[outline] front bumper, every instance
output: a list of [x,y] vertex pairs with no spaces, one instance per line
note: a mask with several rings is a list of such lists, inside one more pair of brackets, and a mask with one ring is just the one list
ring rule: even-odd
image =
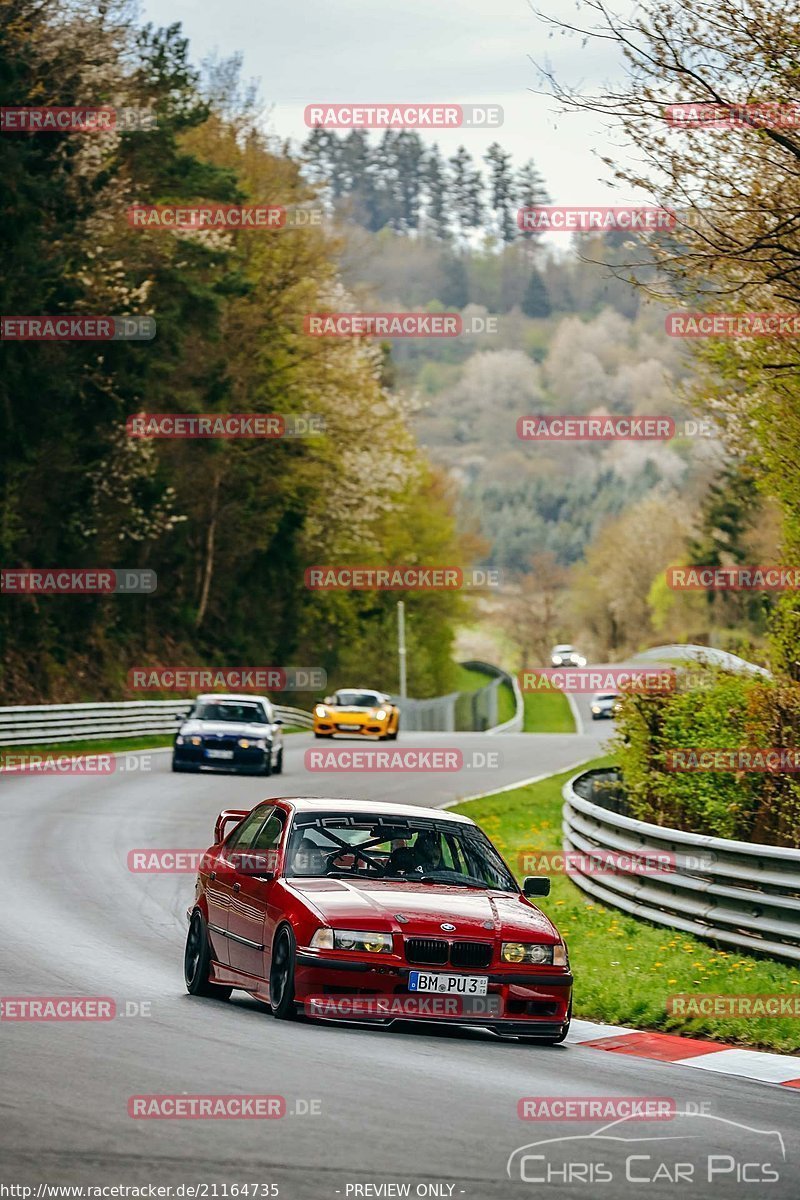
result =
[[383,736],[387,733],[389,726],[388,719],[382,721],[342,722],[338,722],[331,718],[320,718],[314,717],[313,733],[325,736],[356,737],[374,737]]
[[259,773],[263,771],[271,755],[271,748],[263,749],[252,747],[245,749],[238,747],[231,747],[233,758],[219,758],[210,754],[205,746],[184,745],[173,747],[174,761],[180,765],[188,765],[222,771],[246,771]]
[[[395,1020],[420,1020],[441,1023],[478,1025],[499,1031],[556,1036],[568,1022],[573,982],[572,973],[551,968],[540,971],[495,969],[451,972],[484,976],[488,979],[487,998],[492,1004],[461,1006],[441,1002],[456,999],[453,995],[410,992],[407,979],[411,970],[424,969],[394,962],[352,961],[326,957],[299,950],[295,961],[295,997],[308,1015],[324,1019],[388,1022]],[[330,1002],[329,1010],[321,1011],[318,1002],[321,997]]]

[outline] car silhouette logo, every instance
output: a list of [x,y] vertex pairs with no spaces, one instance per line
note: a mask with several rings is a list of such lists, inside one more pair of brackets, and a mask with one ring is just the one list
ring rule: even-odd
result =
[[440,925],[441,930],[449,932],[455,931],[456,928],[453,924],[445,922]]

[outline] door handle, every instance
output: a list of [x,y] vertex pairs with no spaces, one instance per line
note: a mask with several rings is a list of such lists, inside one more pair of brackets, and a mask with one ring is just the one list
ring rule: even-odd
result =
[[240,883],[236,882],[233,886],[233,891],[237,893],[240,891],[240,887],[241,887]]

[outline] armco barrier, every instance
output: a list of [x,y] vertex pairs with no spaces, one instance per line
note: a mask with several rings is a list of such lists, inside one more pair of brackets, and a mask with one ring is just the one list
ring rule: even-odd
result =
[[[0,707],[0,746],[57,744],[70,741],[141,737],[172,733],[193,702],[189,699],[178,700],[89,703]],[[515,679],[491,664],[472,661],[462,665],[496,676],[486,686],[472,693],[456,693],[427,700],[408,699],[402,702],[401,725],[406,731],[467,729],[494,733],[522,729],[522,699]],[[515,718],[497,726],[497,691],[502,681],[508,682],[514,690],[516,709]],[[275,705],[275,715],[286,724],[311,729],[313,722],[311,713],[297,708]]]
[[595,899],[641,918],[720,943],[800,962],[800,850],[734,841],[659,826],[618,814],[585,798],[590,789],[592,777],[606,773],[590,771],[572,778],[563,788],[564,803],[562,817],[563,847],[588,857],[607,850],[624,853],[669,853],[674,855],[674,870],[656,874],[571,872],[572,881]]
[[[483,672],[496,677],[488,687],[493,690],[494,712],[493,720],[489,722],[487,732],[495,734],[502,732],[522,732],[524,720],[524,703],[516,676],[504,671],[496,666],[480,660],[468,660],[460,664],[466,668]],[[514,716],[502,724],[497,725],[497,694],[502,683],[506,683],[512,690],[514,696],[515,708]],[[480,689],[476,696],[489,689]]]
[[[191,706],[191,700],[171,700],[53,705],[19,706],[0,707],[0,745],[55,744],[71,741],[128,738],[175,733],[179,719],[185,715]],[[275,705],[275,715],[287,725],[311,728],[312,714],[299,709]]]
[[[523,724],[523,701],[516,679],[496,666],[482,661],[470,660],[459,664],[466,668],[485,673],[491,679],[485,686],[470,692],[456,692],[428,699],[418,699],[391,697],[401,708],[401,726],[406,731],[471,731],[492,733],[521,731]],[[508,721],[498,725],[498,691],[502,683],[507,683],[513,690],[515,702],[515,716]]]

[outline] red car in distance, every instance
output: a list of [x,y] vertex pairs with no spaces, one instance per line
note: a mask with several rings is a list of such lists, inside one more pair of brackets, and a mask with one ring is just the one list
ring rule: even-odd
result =
[[224,810],[217,819],[214,844],[201,860],[194,902],[187,911],[189,930],[184,959],[186,985],[190,994],[227,999],[236,987],[267,1003],[276,1018],[312,1017],[389,1023],[399,1019],[478,1025],[502,1034],[550,1044],[564,1041],[570,1024],[572,980],[565,943],[552,923],[527,897],[548,895],[549,879],[529,876],[521,891],[506,863],[480,828],[464,815],[400,804],[321,798],[281,798],[263,801],[251,811]]

